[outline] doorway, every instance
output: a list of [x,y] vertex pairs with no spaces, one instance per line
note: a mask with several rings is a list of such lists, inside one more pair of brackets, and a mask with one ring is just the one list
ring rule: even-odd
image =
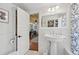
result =
[[35,14],[31,14],[30,17],[30,25],[29,38],[30,46],[30,50],[38,51],[38,27],[39,23],[38,22],[39,18],[39,14],[37,13]]

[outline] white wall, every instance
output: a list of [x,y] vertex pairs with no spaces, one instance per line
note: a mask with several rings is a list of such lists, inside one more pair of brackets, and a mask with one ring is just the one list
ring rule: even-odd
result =
[[15,37],[15,9],[14,5],[7,3],[2,4],[4,3],[0,3],[0,9],[4,9],[8,11],[9,13],[9,23],[4,23],[0,22],[0,54],[7,54],[13,51],[15,51],[15,46],[16,48],[15,44],[11,44],[10,41],[11,39]]
[[[42,28],[39,24],[39,52],[44,52],[46,49],[48,45],[48,41],[47,43],[46,38],[44,38],[44,36],[46,33],[49,34],[51,33],[52,35],[54,31],[55,32],[57,33],[58,32],[62,32],[64,36],[65,34],[66,38],[64,41],[64,43],[63,41],[61,45],[59,42],[58,46],[59,44],[60,46],[58,50],[60,54],[64,53],[62,52],[63,44],[65,45],[63,46],[70,50],[71,48],[71,43],[70,32],[71,34],[70,30],[71,26],[70,28],[70,3],[69,5],[62,7],[56,11],[52,13],[50,13],[46,11],[44,11],[40,12],[39,16],[40,14],[40,20],[39,21],[41,25],[41,20],[40,22],[41,18],[42,15],[47,15],[59,13],[66,13],[67,15],[67,24],[66,28],[52,28],[48,29],[46,28]],[[61,47],[61,48],[60,49],[60,47]]]
[[66,29],[67,33],[67,37],[66,35],[67,39],[65,41],[66,45],[65,43],[65,46],[69,51],[71,51],[71,41],[72,43],[71,39],[72,41],[71,36],[71,4],[69,4],[67,8],[67,31]]

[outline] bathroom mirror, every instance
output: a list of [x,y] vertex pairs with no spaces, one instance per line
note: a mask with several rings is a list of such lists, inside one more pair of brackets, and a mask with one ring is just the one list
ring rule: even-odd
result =
[[45,15],[41,17],[41,27],[65,27],[66,25],[66,14],[64,13],[60,14],[56,14],[52,15]]

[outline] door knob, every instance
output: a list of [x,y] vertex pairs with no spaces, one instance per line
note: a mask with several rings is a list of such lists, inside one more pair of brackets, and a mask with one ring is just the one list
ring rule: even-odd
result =
[[18,38],[23,37],[19,35]]

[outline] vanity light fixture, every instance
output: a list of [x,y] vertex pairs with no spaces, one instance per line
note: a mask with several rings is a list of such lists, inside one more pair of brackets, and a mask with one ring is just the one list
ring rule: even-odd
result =
[[51,11],[55,11],[55,8],[49,8],[48,11],[51,12]]
[[50,8],[52,7],[48,8],[49,13],[50,12],[52,12],[60,8],[58,7],[60,6],[56,6],[54,7]]

